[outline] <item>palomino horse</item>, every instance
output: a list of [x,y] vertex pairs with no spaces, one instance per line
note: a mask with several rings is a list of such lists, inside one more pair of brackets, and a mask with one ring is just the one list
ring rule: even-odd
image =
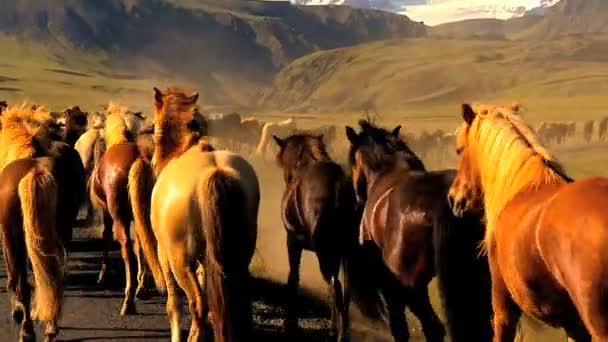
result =
[[442,302],[446,313],[449,332],[453,341],[490,341],[492,333],[490,322],[491,314],[488,261],[478,257],[478,247],[484,232],[480,214],[472,214],[462,219],[453,216],[446,200],[449,187],[456,174],[455,170],[426,171],[422,162],[399,137],[400,125],[390,132],[362,119],[360,134],[347,125],[346,134],[351,144],[349,159],[356,196],[364,206],[360,230],[360,249],[349,258],[347,274],[354,301],[369,318],[378,318],[385,311],[380,305],[382,296],[386,303],[392,335],[396,341],[408,341],[409,333],[404,311],[407,305],[420,321],[427,341],[443,341],[446,330],[431,306],[427,287],[432,278],[437,275]]
[[495,341],[514,341],[516,326],[522,312],[556,327],[564,328],[570,338],[577,341],[608,341],[608,308],[605,304],[608,285],[604,276],[608,270],[608,260],[605,252],[608,247],[608,214],[605,209],[608,196],[608,178],[591,178],[575,181],[566,174],[561,164],[539,143],[529,127],[513,109],[505,106],[497,106],[487,111],[480,111],[464,103],[460,131],[457,141],[457,152],[460,157],[459,173],[451,188],[449,197],[454,213],[459,215],[483,203],[487,219],[487,227],[484,243],[489,259],[492,278]]
[[[35,340],[32,318],[48,322],[45,331],[46,340],[53,341],[58,333],[57,322],[61,314],[66,250],[77,213],[77,209],[84,196],[84,171],[75,150],[66,143],[52,140],[59,137],[57,128],[51,128],[46,125],[53,121],[49,112],[41,108],[34,111],[29,105],[8,108],[3,118],[2,142],[10,141],[12,150],[21,154],[3,153],[5,165],[0,175],[0,226],[2,230],[3,251],[8,277],[8,288],[14,295],[13,320],[21,325],[20,340]],[[29,257],[34,276],[34,301],[30,300],[32,289],[27,276],[27,263]],[[3,152],[6,145],[0,145]]]
[[[108,253],[112,240],[112,232],[121,246],[121,254],[125,268],[125,296],[121,311],[121,315],[135,314],[135,308],[134,297],[143,297],[146,269],[145,260],[140,248],[152,248],[156,241],[141,242],[149,236],[140,234],[144,225],[149,225],[149,213],[151,190],[154,183],[154,175],[149,160],[141,154],[137,144],[128,140],[137,132],[130,132],[126,123],[121,113],[113,113],[107,116],[107,121],[111,126],[106,128],[105,141],[110,144],[93,171],[89,181],[90,200],[93,206],[102,211],[104,229],[103,234],[104,245],[102,267],[99,275],[98,282],[103,283],[106,277]],[[157,260],[151,260],[152,272],[160,276],[161,272]],[[135,225],[135,244],[132,240],[130,227],[132,220]],[[137,289],[133,288],[136,280],[138,284]],[[138,270],[137,275],[135,271],[136,266]]]
[[290,331],[297,327],[296,303],[299,278],[300,261],[303,248],[316,253],[324,280],[328,283],[331,296],[332,314],[332,334],[336,329],[339,340],[348,339],[349,321],[348,309],[350,300],[347,289],[343,289],[338,277],[341,267],[345,272],[347,254],[356,243],[357,227],[360,218],[356,214],[356,202],[353,189],[348,178],[340,166],[332,161],[326,150],[322,135],[308,135],[300,134],[290,136],[283,140],[273,136],[280,149],[277,158],[277,163],[283,170],[286,186],[281,205],[283,223],[287,232],[287,245],[290,269],[287,286],[288,293],[287,322]]
[[[82,134],[75,143],[74,147],[80,156],[85,170],[87,184],[89,184],[90,178],[95,167],[98,163],[106,149],[105,144],[104,136],[105,116],[98,113],[88,115],[88,130]],[[90,226],[95,223],[95,212],[88,195],[86,197],[83,204],[86,210],[85,225]]]
[[265,123],[262,129],[260,140],[256,148],[255,154],[260,157],[265,158],[269,150],[272,146],[272,136],[285,137],[294,133],[297,127],[294,118],[289,118],[279,122],[269,122]]
[[[151,217],[153,233],[158,241],[158,257],[165,278],[154,277],[158,287],[167,289],[167,311],[171,326],[172,341],[180,341],[179,315],[181,310],[177,302],[177,283],[185,291],[188,300],[191,317],[190,341],[197,341],[201,336],[205,318],[211,316],[215,341],[251,341],[252,319],[252,307],[248,284],[250,274],[248,268],[254,253],[257,236],[257,223],[260,195],[259,183],[255,171],[247,161],[238,155],[228,151],[215,151],[203,141],[199,142],[203,128],[194,113],[198,94],[186,95],[182,89],[170,88],[164,93],[155,88],[155,134],[154,167],[158,175],[152,194],[152,208]],[[204,270],[204,286],[207,297],[203,298],[201,286],[197,277],[197,265]]]

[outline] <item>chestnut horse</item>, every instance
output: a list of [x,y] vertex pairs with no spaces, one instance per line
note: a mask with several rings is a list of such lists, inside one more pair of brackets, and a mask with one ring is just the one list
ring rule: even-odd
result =
[[[113,234],[120,244],[121,248],[121,254],[125,268],[125,296],[120,315],[127,315],[136,313],[134,299],[143,297],[146,271],[145,259],[139,248],[153,248],[155,241],[146,242],[142,241],[148,235],[140,236],[144,225],[149,225],[149,209],[152,185],[154,184],[154,175],[149,161],[140,150],[137,144],[127,139],[134,136],[138,133],[129,131],[121,113],[111,113],[105,121],[111,125],[105,129],[105,141],[111,143],[95,167],[89,180],[90,201],[94,207],[101,210],[104,228],[103,233],[104,247],[103,252],[102,267],[97,282],[104,283],[107,272],[108,252],[111,245]],[[132,238],[130,227],[133,220],[135,228],[135,239]],[[160,268],[151,267],[151,271],[161,275]],[[151,265],[158,265],[158,261],[151,260]],[[134,288],[137,281],[138,287]]]
[[[154,104],[156,112],[155,119],[155,130],[154,167],[158,176],[153,190],[151,220],[154,235],[158,242],[158,256],[164,277],[155,277],[157,286],[167,291],[167,311],[171,326],[172,341],[180,341],[179,315],[181,310],[177,302],[177,284],[185,293],[188,300],[191,317],[189,341],[197,341],[201,336],[205,320],[210,315],[215,341],[250,341],[252,329],[252,305],[249,290],[249,266],[255,250],[260,192],[257,176],[252,166],[243,157],[228,151],[215,151],[203,141],[198,142],[206,128],[200,120],[202,116],[196,110],[197,93],[189,95],[177,88],[170,88],[164,93],[155,88]],[[197,274],[197,267],[204,275],[205,299]],[[144,248],[148,262],[149,255]]]
[[[21,154],[2,154],[9,157],[3,160],[6,165],[0,173],[0,226],[2,230],[3,253],[8,273],[8,290],[14,294],[13,320],[21,325],[20,340],[35,340],[32,318],[48,322],[45,331],[46,340],[53,341],[58,333],[57,322],[62,312],[63,289],[66,248],[70,240],[78,206],[84,197],[85,189],[84,171],[76,151],[65,142],[53,140],[61,138],[58,127],[52,127],[53,119],[50,113],[41,108],[34,111],[31,106],[25,106],[8,108],[3,117],[2,141],[12,141],[12,148]],[[29,258],[34,276],[34,298],[27,274],[27,262]]]
[[280,149],[276,157],[278,165],[283,171],[286,186],[281,203],[282,218],[287,234],[287,246],[290,268],[287,286],[288,297],[287,316],[287,326],[290,331],[297,327],[296,304],[301,254],[304,249],[315,252],[318,259],[322,276],[329,286],[332,309],[332,333],[337,332],[338,340],[348,340],[349,318],[348,310],[350,302],[347,288],[343,288],[338,276],[341,268],[346,271],[347,254],[356,242],[359,219],[356,212],[356,203],[353,189],[348,178],[341,167],[332,160],[326,150],[322,135],[296,134],[283,139],[273,136]]
[[494,106],[481,110],[464,103],[457,148],[460,159],[459,173],[450,190],[450,200],[455,214],[459,215],[483,203],[487,218],[487,228],[484,244],[487,250],[491,269],[495,341],[513,341],[521,313],[535,317],[550,325],[563,328],[571,339],[578,341],[608,341],[608,308],[606,304],[608,284],[604,276],[608,270],[608,260],[605,252],[608,247],[608,214],[605,203],[608,196],[608,178],[589,178],[575,181],[569,177],[554,156],[538,143],[536,136],[514,109],[507,106]]
[[[390,132],[365,120],[360,120],[360,134],[347,125],[346,134],[350,142],[349,163],[352,169],[352,178],[357,198],[364,207],[359,234],[360,247],[349,258],[347,274],[354,301],[369,318],[380,318],[387,312],[394,341],[407,341],[410,335],[404,311],[407,306],[420,321],[427,341],[443,341],[446,329],[431,306],[427,286],[436,274],[452,341],[490,341],[492,333],[490,323],[491,313],[488,265],[486,259],[478,257],[478,247],[484,232],[480,214],[471,214],[461,220],[452,215],[446,199],[449,187],[456,174],[456,170],[427,171],[421,160],[411,151],[399,135],[401,125]],[[383,297],[387,309],[381,305]]]

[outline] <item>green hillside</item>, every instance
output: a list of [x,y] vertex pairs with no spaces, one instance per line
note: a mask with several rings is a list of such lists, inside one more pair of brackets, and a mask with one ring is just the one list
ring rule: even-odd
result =
[[411,115],[425,115],[430,108],[452,108],[461,101],[484,100],[520,100],[530,105],[542,105],[555,116],[567,117],[581,104],[589,114],[608,108],[608,99],[604,95],[608,89],[608,39],[603,36],[587,37],[568,37],[560,40],[543,42],[471,40],[425,39],[393,40],[315,53],[297,60],[281,71],[259,102],[264,108],[302,112],[329,111],[360,112],[370,107],[385,112],[415,109]]

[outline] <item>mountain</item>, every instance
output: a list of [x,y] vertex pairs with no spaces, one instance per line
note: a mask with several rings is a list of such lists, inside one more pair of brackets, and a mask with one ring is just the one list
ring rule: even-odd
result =
[[432,27],[428,30],[430,35],[446,38],[481,38],[521,40],[536,40],[557,39],[565,35],[590,34],[599,34],[608,33],[608,1],[602,0],[561,0],[554,5],[550,2],[545,2],[546,7],[536,8],[523,17],[506,20],[483,19],[469,20],[444,24]]
[[[4,3],[0,16],[0,36],[17,37],[17,45],[25,42],[36,44],[56,62],[56,67],[91,76],[103,73],[127,74],[129,78],[153,80],[157,79],[188,84],[200,88],[203,101],[210,103],[229,103],[245,105],[255,98],[258,91],[267,84],[278,70],[294,59],[315,51],[348,46],[377,40],[401,37],[417,37],[425,34],[425,26],[398,15],[385,12],[344,7],[304,8],[280,2],[229,0],[64,0],[60,2],[44,0],[18,0]],[[12,80],[10,88],[20,88],[29,96],[24,85]],[[0,87],[0,96],[15,96],[15,94]],[[95,84],[96,89],[104,89],[105,85]],[[13,71],[0,69],[5,74]],[[11,78],[16,75],[1,75]]]
[[533,39],[537,40],[552,39],[567,35],[608,33],[608,1],[602,0],[562,0],[553,7],[549,8],[543,18],[540,22],[521,34],[521,39]]
[[525,15],[540,15],[560,0],[291,0],[294,4],[305,5],[340,5],[365,8],[370,8],[396,12],[405,15],[417,21],[422,21],[428,25],[436,25],[451,22],[474,19],[507,19],[521,17]]
[[608,37],[573,37],[538,42],[532,41],[434,39],[430,38],[386,41],[314,53],[296,60],[282,70],[260,100],[260,106],[269,110],[299,112],[362,112],[367,108],[375,108],[380,112],[403,112],[404,108],[420,110],[453,105],[462,101],[489,99],[545,99],[543,103],[561,103],[567,100],[572,104],[579,103],[576,98],[584,98],[594,94],[601,94],[608,88]]

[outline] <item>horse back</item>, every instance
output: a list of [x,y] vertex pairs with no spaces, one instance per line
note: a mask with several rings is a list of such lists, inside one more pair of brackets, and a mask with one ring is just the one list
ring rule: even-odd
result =
[[428,172],[401,170],[395,170],[378,179],[375,184],[370,190],[361,227],[361,240],[373,240],[380,250],[384,260],[389,269],[397,276],[402,284],[406,286],[415,286],[430,281],[434,275],[433,236],[433,227],[437,219],[446,212],[447,205],[447,194],[449,187],[455,176],[455,170],[448,170]]
[[288,231],[292,231],[304,245],[310,249],[314,249],[320,245],[328,243],[338,246],[350,239],[346,236],[354,235],[357,222],[355,195],[351,185],[342,168],[337,164],[331,161],[314,162],[297,173],[293,180],[289,183],[284,194],[282,203],[283,219]]

